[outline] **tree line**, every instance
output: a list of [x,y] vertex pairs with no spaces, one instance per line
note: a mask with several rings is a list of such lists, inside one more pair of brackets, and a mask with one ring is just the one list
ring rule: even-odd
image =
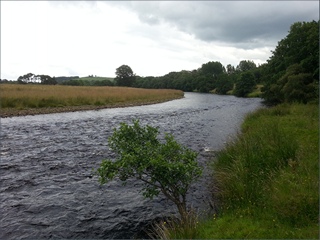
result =
[[26,79],[35,76],[40,77],[42,84],[53,84],[97,86],[121,86],[141,88],[160,89],[176,89],[184,91],[191,91],[207,93],[211,92],[219,94],[232,94],[239,97],[246,97],[255,89],[258,84],[263,85],[261,96],[267,104],[276,104],[284,102],[300,102],[305,103],[317,100],[319,93],[318,89],[319,79],[319,21],[312,21],[310,22],[297,22],[291,25],[288,35],[283,39],[278,42],[278,44],[267,62],[258,66],[252,60],[241,60],[237,66],[233,66],[229,63],[226,67],[217,61],[212,61],[203,64],[197,69],[190,71],[183,70],[179,72],[171,72],[163,76],[157,77],[151,76],[143,77],[136,75],[128,65],[122,65],[116,69],[116,77],[113,81],[109,79],[99,80],[82,80],[78,76],[72,77],[60,77],[61,79],[44,75],[35,75],[31,73],[18,77],[18,83],[27,83]]
[[261,98],[262,97],[266,104],[276,104],[286,102],[296,102],[305,103],[318,100],[319,94],[319,21],[312,21],[310,22],[297,22],[291,25],[288,35],[278,43],[267,63],[257,66],[253,61],[247,60],[243,60],[235,67],[229,64],[225,67],[219,62],[212,61],[204,64],[196,70],[190,71],[171,72],[161,77],[155,77],[151,76],[145,77],[136,76],[128,65],[121,65],[116,72],[116,84],[120,86],[125,86],[143,88],[170,88],[185,91],[212,92],[220,94],[225,94],[229,93],[239,97],[245,97],[254,90],[257,84],[263,85]]

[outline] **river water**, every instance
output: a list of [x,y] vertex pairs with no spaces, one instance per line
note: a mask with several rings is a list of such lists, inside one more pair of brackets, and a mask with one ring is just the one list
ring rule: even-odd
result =
[[[93,170],[98,168],[102,159],[115,157],[108,147],[107,139],[121,122],[131,123],[133,119],[139,119],[142,125],[147,124],[159,128],[161,133],[172,133],[177,141],[199,153],[198,162],[205,167],[212,157],[209,150],[218,150],[235,135],[245,115],[261,106],[261,100],[195,93],[185,93],[185,98],[158,104],[135,107],[107,109],[91,111],[5,118],[1,118],[0,205],[0,239],[40,239],[57,238],[80,239],[115,239],[132,238],[149,222],[159,217],[170,216],[177,213],[175,206],[161,196],[151,200],[144,199],[139,191],[140,183],[133,180],[124,187],[115,180],[102,186],[98,182],[98,178],[93,174]],[[204,177],[192,186],[188,200],[199,211],[210,211],[210,192],[207,185],[209,173],[205,171]]]

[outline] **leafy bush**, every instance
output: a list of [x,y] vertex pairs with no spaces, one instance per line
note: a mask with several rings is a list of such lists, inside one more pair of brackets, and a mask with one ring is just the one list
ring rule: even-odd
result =
[[161,192],[176,205],[183,221],[185,221],[187,216],[187,210],[186,195],[191,183],[201,176],[202,171],[196,160],[197,153],[181,145],[175,141],[172,135],[166,133],[164,144],[157,138],[158,134],[158,129],[150,126],[141,127],[137,119],[132,125],[121,123],[120,128],[114,130],[113,134],[109,139],[110,148],[118,155],[117,159],[113,160],[103,160],[97,171],[100,183],[103,184],[117,177],[124,183],[130,178],[134,178],[144,183],[143,194],[145,198],[152,198]]

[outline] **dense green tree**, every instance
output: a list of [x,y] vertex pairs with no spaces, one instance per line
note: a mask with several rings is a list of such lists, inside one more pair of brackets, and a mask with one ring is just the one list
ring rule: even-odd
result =
[[55,77],[56,80],[58,84],[60,84],[66,81],[68,81],[74,79],[79,79],[79,76],[68,76],[70,77],[65,76],[61,76],[59,77]]
[[220,75],[226,72],[225,68],[224,67],[220,62],[216,62],[210,61],[210,62],[203,64],[202,65],[200,69],[198,69],[198,73],[196,77],[195,90],[202,92],[209,92],[215,88],[214,82]]
[[266,70],[267,64],[265,63],[258,66],[258,67],[250,71],[253,73],[253,74],[255,78],[256,83],[259,84],[263,84],[265,79],[266,74]]
[[[300,101],[306,99],[301,102],[310,101],[312,96],[317,97],[319,96],[309,93],[314,91],[309,88],[313,86],[317,88],[319,77],[319,22],[313,21],[311,22],[297,22],[292,25],[288,34],[285,38],[278,42],[278,44],[267,63],[264,79],[265,79],[265,86],[263,89],[263,97],[266,103],[271,104],[275,104],[286,101]],[[299,74],[292,73],[292,68],[297,69],[297,65],[301,69]],[[288,83],[287,87],[284,90],[284,82]],[[310,73],[312,77],[312,82],[305,84],[310,81]],[[305,88],[301,86],[301,84],[309,86]],[[303,95],[301,91],[308,91]],[[299,76],[294,76],[294,75],[304,74]],[[290,89],[291,94],[287,93]],[[306,95],[309,97],[301,97]]]
[[248,71],[246,72],[241,73],[239,79],[237,80],[234,92],[235,95],[239,97],[246,97],[254,88],[256,84],[254,76],[251,72]]
[[217,79],[215,83],[216,89],[216,93],[221,94],[225,94],[229,91],[233,89],[233,82],[229,75],[225,74],[221,74]]
[[103,160],[97,172],[99,176],[99,181],[103,184],[117,177],[125,184],[129,178],[134,178],[144,183],[143,192],[143,196],[151,199],[161,193],[176,205],[181,216],[182,220],[186,219],[187,209],[186,195],[192,182],[200,177],[202,171],[196,160],[197,153],[181,145],[175,141],[172,135],[166,134],[163,142],[158,139],[159,129],[149,126],[141,126],[138,121],[133,121],[133,126],[122,122],[119,129],[115,129],[113,134],[109,139],[109,146],[117,155],[116,160]]
[[51,76],[47,75],[37,75],[38,78],[39,76],[41,80],[41,84],[48,85],[56,85],[57,83],[56,79],[54,77],[52,78]]
[[256,68],[256,64],[252,61],[248,60],[243,60],[239,62],[239,65],[237,65],[236,70],[238,72],[243,72],[252,70]]
[[308,73],[299,73],[301,74],[287,76],[286,83],[281,89],[285,99],[285,101],[290,102],[294,102],[307,103],[307,102],[316,98],[318,93],[317,90],[317,86],[313,83],[313,79],[312,74]]
[[29,79],[30,81],[32,77],[36,75],[32,73],[28,73],[24,75],[18,77],[17,82],[21,84],[24,84],[29,82]]
[[236,70],[235,71],[235,67],[230,64],[229,63],[226,67],[226,71],[228,75],[233,74],[234,74]]
[[81,79],[79,79],[75,78],[77,79],[72,79],[64,81],[59,84],[63,85],[76,86],[83,86],[85,85],[83,80]]
[[314,81],[313,77],[311,73],[305,73],[305,69],[299,64],[295,64],[287,68],[285,75],[278,80],[276,84],[273,84],[268,93],[272,94],[273,102],[277,103],[286,102],[294,102],[307,103],[307,102],[317,98],[318,94],[318,89],[317,85]]
[[225,68],[224,67],[220,62],[216,62],[210,61],[210,62],[203,64],[200,70],[201,74],[207,76],[211,76],[211,77],[220,75],[221,74],[226,72]]
[[134,85],[135,77],[135,75],[132,70],[128,65],[122,65],[116,69],[116,76],[115,80],[118,86],[125,86],[130,87]]
[[18,83],[39,83],[49,85],[53,85],[57,84],[57,81],[55,79],[48,75],[36,75],[32,73],[29,73],[22,76],[19,76],[18,80],[17,78]]

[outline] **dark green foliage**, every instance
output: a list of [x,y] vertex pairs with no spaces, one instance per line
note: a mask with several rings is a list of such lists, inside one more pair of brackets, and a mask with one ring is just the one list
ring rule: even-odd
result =
[[237,80],[235,90],[234,89],[234,94],[238,97],[246,97],[248,93],[252,92],[256,84],[254,76],[252,73],[247,71],[248,72],[241,73],[240,78]]
[[53,78],[48,75],[38,75],[41,79],[41,84],[50,85],[56,85],[57,83],[56,79],[53,77]]
[[29,80],[34,76],[36,75],[32,73],[29,73],[22,76],[19,76],[17,80],[18,83],[20,84],[24,84],[28,83]]
[[226,94],[228,91],[233,89],[233,82],[229,76],[230,75],[224,74],[223,74],[219,76],[215,82],[216,89],[216,93],[221,94]]
[[115,80],[118,86],[123,86],[130,87],[134,85],[135,77],[135,75],[132,70],[128,65],[122,65],[116,69],[116,76]]
[[[291,102],[295,101],[305,103],[318,98],[319,60],[319,22],[313,21],[311,22],[296,22],[291,27],[288,35],[279,42],[273,54],[269,60],[265,70],[265,84],[263,97],[268,104],[275,104],[283,102]],[[294,72],[291,68],[295,68]]]
[[56,80],[58,84],[62,83],[66,81],[68,81],[74,79],[79,79],[79,76],[68,76],[70,77],[62,76],[58,76],[60,77],[55,77]]
[[311,73],[306,73],[306,71],[301,65],[297,64],[292,64],[294,65],[289,66],[284,75],[275,83],[270,85],[265,89],[264,96],[269,102],[277,103],[288,102],[295,102],[306,103],[310,101],[318,98],[318,84],[313,77]]
[[203,64],[200,70],[202,75],[213,77],[213,76],[217,76],[221,74],[226,72],[226,71],[223,65],[219,62],[212,62],[212,61],[205,64]]
[[[34,83],[39,83],[47,85],[53,85],[57,84],[57,82],[55,78],[48,75],[36,75],[32,73],[29,73],[22,76],[19,76],[19,79],[18,77],[17,81],[19,84]],[[40,78],[40,82],[34,80]]]
[[172,135],[166,134],[163,143],[158,139],[159,129],[149,126],[140,126],[139,121],[133,121],[133,125],[128,125],[122,122],[119,129],[115,130],[113,134],[109,139],[109,146],[117,155],[116,160],[103,160],[100,167],[97,171],[100,182],[103,184],[117,177],[124,183],[130,178],[138,179],[144,183],[143,192],[144,196],[151,199],[156,196],[161,192],[170,200],[175,203],[183,219],[187,212],[186,199],[186,195],[191,183],[201,175],[202,171],[196,160],[197,153],[181,145],[175,141]]
[[113,82],[112,78],[96,77],[87,77],[81,78],[77,77],[77,78],[72,79],[61,82],[61,85],[78,86],[114,86],[114,82]]
[[316,90],[316,86],[317,85],[313,84],[313,79],[311,74],[309,73],[298,73],[300,74],[292,75],[286,75],[281,79],[283,83],[285,83],[283,87],[282,86],[282,91],[284,98],[287,102],[297,102],[306,103],[310,100],[314,99],[315,98],[317,94]]
[[235,67],[230,64],[229,63],[226,67],[226,71],[228,75],[236,73],[235,72]]
[[171,72],[163,76],[159,77],[137,77],[134,87],[145,88],[157,88],[172,89],[176,89],[188,92],[195,91],[202,92],[206,93],[212,91],[215,87],[215,82],[220,76],[226,72],[224,66],[219,62],[209,62],[202,65],[202,67],[196,70],[190,71],[183,70],[179,72]]
[[252,70],[256,68],[256,64],[252,61],[248,60],[242,60],[236,68],[236,71],[239,72],[244,72]]

